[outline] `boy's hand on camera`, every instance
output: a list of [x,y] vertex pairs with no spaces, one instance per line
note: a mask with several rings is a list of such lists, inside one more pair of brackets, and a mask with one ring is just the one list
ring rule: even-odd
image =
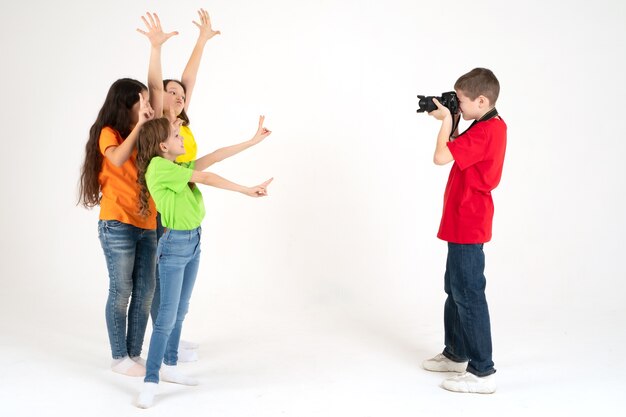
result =
[[437,108],[438,109],[428,113],[430,115],[434,117],[438,120],[444,120],[448,118],[451,118],[452,116],[449,109],[448,108],[443,106],[437,99],[433,98],[433,101],[437,107]]
[[171,37],[179,33],[176,31],[168,33],[164,33],[161,27],[160,19],[156,13],[151,14],[150,12],[146,13],[147,19],[143,16],[141,17],[148,31],[144,31],[138,28],[136,30],[144,35],[148,38],[150,42],[153,47],[160,47],[164,43]]

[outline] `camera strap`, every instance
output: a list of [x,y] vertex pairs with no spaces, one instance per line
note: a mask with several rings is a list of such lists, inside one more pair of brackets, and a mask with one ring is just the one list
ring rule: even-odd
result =
[[[498,112],[496,108],[495,107],[483,115],[480,119],[476,120],[463,132],[458,136],[460,136],[464,134],[468,131],[475,125],[480,122],[486,121],[495,117],[498,116]],[[457,119],[457,123],[458,125],[458,121]]]
[[472,124],[488,120],[494,117],[498,116],[498,112],[496,108],[495,107],[492,109],[484,115],[479,119]]
[[461,116],[460,112],[454,115],[453,116],[453,122],[450,139],[452,140],[454,139],[452,136],[458,127]]

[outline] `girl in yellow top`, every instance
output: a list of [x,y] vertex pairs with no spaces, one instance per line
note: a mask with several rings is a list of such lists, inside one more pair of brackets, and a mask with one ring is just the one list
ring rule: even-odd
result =
[[[173,123],[178,119],[182,120],[179,135],[183,138],[184,154],[178,156],[175,161],[179,163],[190,162],[196,160],[197,154],[197,145],[193,134],[189,126],[190,122],[187,114],[205,45],[212,38],[221,33],[212,29],[210,17],[205,9],[198,10],[199,22],[193,21],[194,25],[199,28],[199,36],[180,80],[170,79],[162,80],[160,56],[161,45],[172,35],[162,32],[158,15],[148,13],[142,19],[148,31],[137,29],[141,33],[147,36],[152,45],[149,78],[148,83],[150,88],[151,96],[157,95],[160,89],[163,93],[162,112]],[[179,360],[184,362],[197,360],[197,344],[181,339],[179,349]],[[156,323],[160,301],[160,287],[158,275],[151,311],[152,321]],[[159,213],[157,219],[157,241],[162,237],[164,230]],[[157,116],[161,114],[160,106],[152,102]]]

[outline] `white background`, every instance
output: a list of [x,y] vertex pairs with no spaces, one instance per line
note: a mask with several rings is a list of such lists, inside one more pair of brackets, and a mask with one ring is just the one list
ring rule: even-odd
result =
[[[76,207],[77,183],[88,133],[112,81],[123,76],[146,81],[149,44],[136,30],[145,11],[158,11],[165,29],[181,32],[163,47],[164,77],[179,78],[197,37],[195,9],[205,7],[221,34],[207,44],[189,112],[200,154],[252,137],[260,113],[273,133],[264,143],[214,167],[214,172],[249,186],[275,176],[268,198],[258,199],[204,187],[206,207],[201,267],[183,337],[201,343],[200,362],[180,365],[202,381],[195,389],[163,384],[153,413],[209,413],[216,416],[362,416],[520,414],[564,412],[577,415],[616,410],[624,386],[626,327],[624,254],[626,177],[622,108],[625,92],[626,4],[617,0],[508,2],[491,0],[430,2],[412,0],[362,1],[127,1],[3,2],[1,17],[0,113],[3,133],[0,288],[0,412],[4,415],[131,415],[141,381],[110,373],[104,314],[108,277],[97,235],[98,211]],[[448,394],[437,386],[443,376],[422,371],[420,361],[442,349],[443,276],[447,246],[436,238],[448,168],[431,163],[439,122],[416,111],[418,94],[436,95],[451,90],[457,77],[477,66],[491,68],[502,83],[497,108],[509,126],[507,155],[501,185],[495,192],[494,240],[486,245],[488,289],[499,391],[491,397]]]

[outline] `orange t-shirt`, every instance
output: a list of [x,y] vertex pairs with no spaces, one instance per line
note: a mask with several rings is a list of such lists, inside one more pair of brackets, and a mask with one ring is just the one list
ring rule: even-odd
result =
[[99,139],[99,149],[103,156],[102,167],[98,177],[102,196],[100,203],[100,220],[115,220],[144,229],[156,229],[156,208],[151,196],[149,200],[150,215],[144,218],[139,213],[139,186],[137,182],[137,174],[136,161],[137,152],[135,148],[130,157],[121,167],[117,167],[104,156],[105,151],[111,146],[120,146],[124,140],[117,131],[109,127],[104,127],[101,132]]

